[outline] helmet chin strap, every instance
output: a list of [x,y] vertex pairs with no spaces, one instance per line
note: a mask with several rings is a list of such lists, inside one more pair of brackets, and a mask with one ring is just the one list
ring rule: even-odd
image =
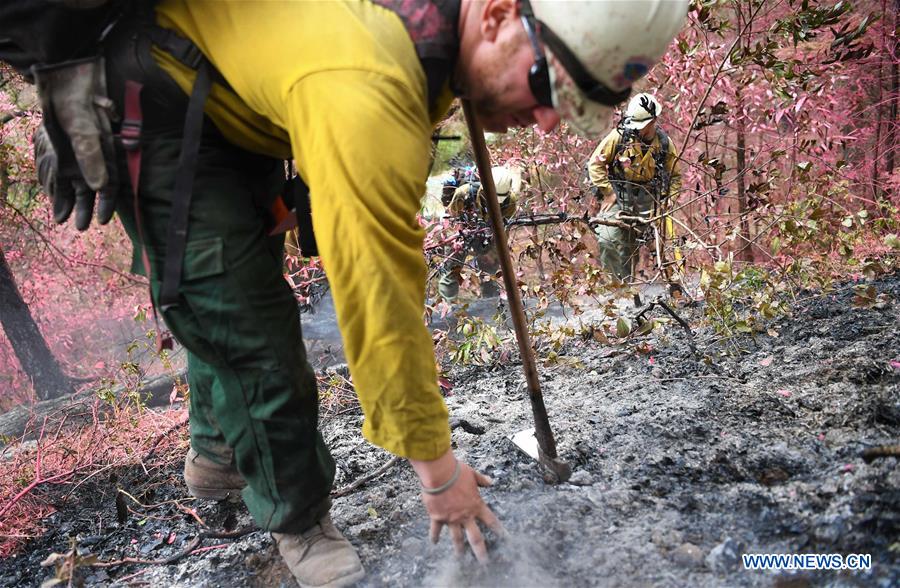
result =
[[[628,99],[631,93],[630,87],[620,91],[614,91],[593,76],[559,36],[548,26],[536,17],[529,0],[520,0],[520,7],[521,14],[527,30],[530,25],[537,30],[538,34],[565,70],[574,83],[589,100],[607,106],[615,106]],[[542,55],[543,64],[536,63],[533,68],[543,66],[543,75],[549,75],[546,57]],[[532,40],[533,45],[537,42]]]

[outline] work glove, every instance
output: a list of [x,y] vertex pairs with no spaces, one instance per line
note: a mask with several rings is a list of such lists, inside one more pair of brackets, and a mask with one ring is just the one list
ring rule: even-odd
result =
[[75,210],[75,227],[80,231],[87,229],[94,211],[95,194],[99,193],[97,219],[100,224],[107,224],[114,214],[118,189],[115,161],[115,149],[111,123],[115,118],[113,102],[106,96],[105,70],[102,57],[50,66],[35,66],[32,70],[39,94],[44,117],[43,125],[34,134],[35,157],[39,180],[53,203],[54,221],[64,223]]
[[[45,127],[41,124],[35,132],[33,138],[35,154],[35,162],[39,181],[45,192],[51,199],[54,220],[58,223],[63,223],[69,218],[73,210],[77,207],[79,211],[76,217],[76,227],[80,230],[86,229],[89,224],[94,205],[94,193],[83,180],[74,178],[68,181],[58,182],[58,157]],[[106,218],[101,224],[110,220]]]

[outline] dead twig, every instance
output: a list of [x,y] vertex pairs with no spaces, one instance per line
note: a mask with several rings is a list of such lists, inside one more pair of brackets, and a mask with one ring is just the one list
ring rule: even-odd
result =
[[178,510],[194,518],[201,527],[207,527],[207,525],[194,508],[189,508],[182,505],[176,501],[175,506]]
[[33,480],[14,496],[5,504],[0,509],[0,520],[22,499],[37,488],[46,484],[58,484],[66,482],[77,473],[93,465],[93,463],[81,464],[54,475],[44,477],[43,468],[43,459],[46,448],[42,443],[45,439],[45,430],[47,423],[47,419],[45,416],[39,436],[39,441],[36,451]]
[[171,433],[187,425],[188,421],[187,415],[182,420],[161,433],[156,437],[150,448],[141,461],[148,461],[155,453],[161,442]]
[[344,496],[353,492],[365,484],[379,477],[390,469],[402,459],[398,456],[394,456],[385,464],[373,472],[364,476],[359,477],[351,483],[339,489],[333,490],[331,494],[332,497],[339,497]]
[[866,449],[861,454],[862,459],[867,463],[871,463],[876,459],[887,457],[893,457],[900,458],[900,445],[886,445],[882,446],[878,446]]
[[259,529],[254,526],[248,526],[237,530],[228,532],[224,531],[205,531],[200,533],[181,551],[166,558],[151,560],[130,557],[106,562],[100,561],[90,564],[91,567],[107,568],[130,564],[141,565],[168,565],[190,555],[203,551],[207,551],[211,548],[201,548],[200,546],[205,539],[237,539]]
[[[116,580],[117,583],[125,584],[136,578],[141,575],[147,573],[148,569],[146,568],[134,573]],[[129,586],[133,586],[136,584],[129,584]],[[146,582],[141,583],[146,585]]]
[[687,336],[687,343],[695,359],[700,359],[695,345],[693,332],[688,323],[675,312],[670,306],[660,299],[657,299],[642,310],[636,315],[635,320],[640,325],[644,320],[644,316],[655,307],[659,307],[666,311],[683,329]]

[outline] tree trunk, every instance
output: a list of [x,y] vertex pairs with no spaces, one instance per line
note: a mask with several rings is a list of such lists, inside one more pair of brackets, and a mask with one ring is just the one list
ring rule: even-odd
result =
[[[5,257],[2,247],[0,247],[0,326],[20,363],[22,369],[31,381],[37,396],[41,401],[70,394],[74,391],[73,383],[64,373],[50,350],[16,284],[10,267]],[[5,201],[9,185],[6,169],[0,166],[0,202]]]
[[[888,52],[887,31],[887,27],[886,23],[882,23],[882,50],[878,62],[878,67],[876,76],[878,87],[875,103],[876,112],[875,131],[874,148],[872,152],[872,188],[873,199],[877,200],[880,195],[880,190],[879,165],[881,145],[881,134],[883,122],[883,84],[882,77],[884,73],[885,60],[885,56]],[[882,12],[886,15],[887,0],[882,0]]]
[[900,40],[896,34],[900,21],[900,0],[895,0],[894,28],[895,32],[890,53],[891,63],[891,75],[889,101],[890,99],[889,113],[887,121],[888,127],[886,138],[886,146],[887,152],[886,156],[885,171],[886,176],[890,176],[894,169],[897,149],[898,129],[899,122],[898,117],[898,110],[900,110]]
[[[749,214],[745,184],[746,162],[746,122],[744,118],[744,106],[741,92],[739,88],[742,81],[738,80],[736,85],[735,100],[736,148],[736,170],[737,210],[739,225],[739,238],[735,255],[736,260],[748,262],[753,262],[753,255],[750,237],[749,222],[747,216]],[[741,2],[736,2],[734,6],[738,32],[743,29],[744,17],[741,8]],[[749,45],[749,38],[737,41],[740,49],[745,42]]]
[[0,247],[0,324],[23,370],[32,382],[35,392],[39,399],[44,400],[70,394],[73,390],[72,382],[62,371],[60,366],[47,345],[25,302],[21,297],[2,249]]
[[746,163],[746,127],[744,118],[742,97],[738,91],[736,95],[736,179],[738,217],[740,225],[739,234],[739,241],[735,258],[740,261],[753,262],[753,256],[748,217],[749,212],[748,207],[745,183]]

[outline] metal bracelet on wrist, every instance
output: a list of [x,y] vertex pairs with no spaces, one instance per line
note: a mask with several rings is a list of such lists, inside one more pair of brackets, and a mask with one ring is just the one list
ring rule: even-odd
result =
[[459,460],[457,460],[454,472],[449,480],[440,486],[433,488],[428,488],[424,486],[421,486],[422,491],[427,494],[434,495],[443,493],[455,484],[459,477],[461,472],[461,464]]

